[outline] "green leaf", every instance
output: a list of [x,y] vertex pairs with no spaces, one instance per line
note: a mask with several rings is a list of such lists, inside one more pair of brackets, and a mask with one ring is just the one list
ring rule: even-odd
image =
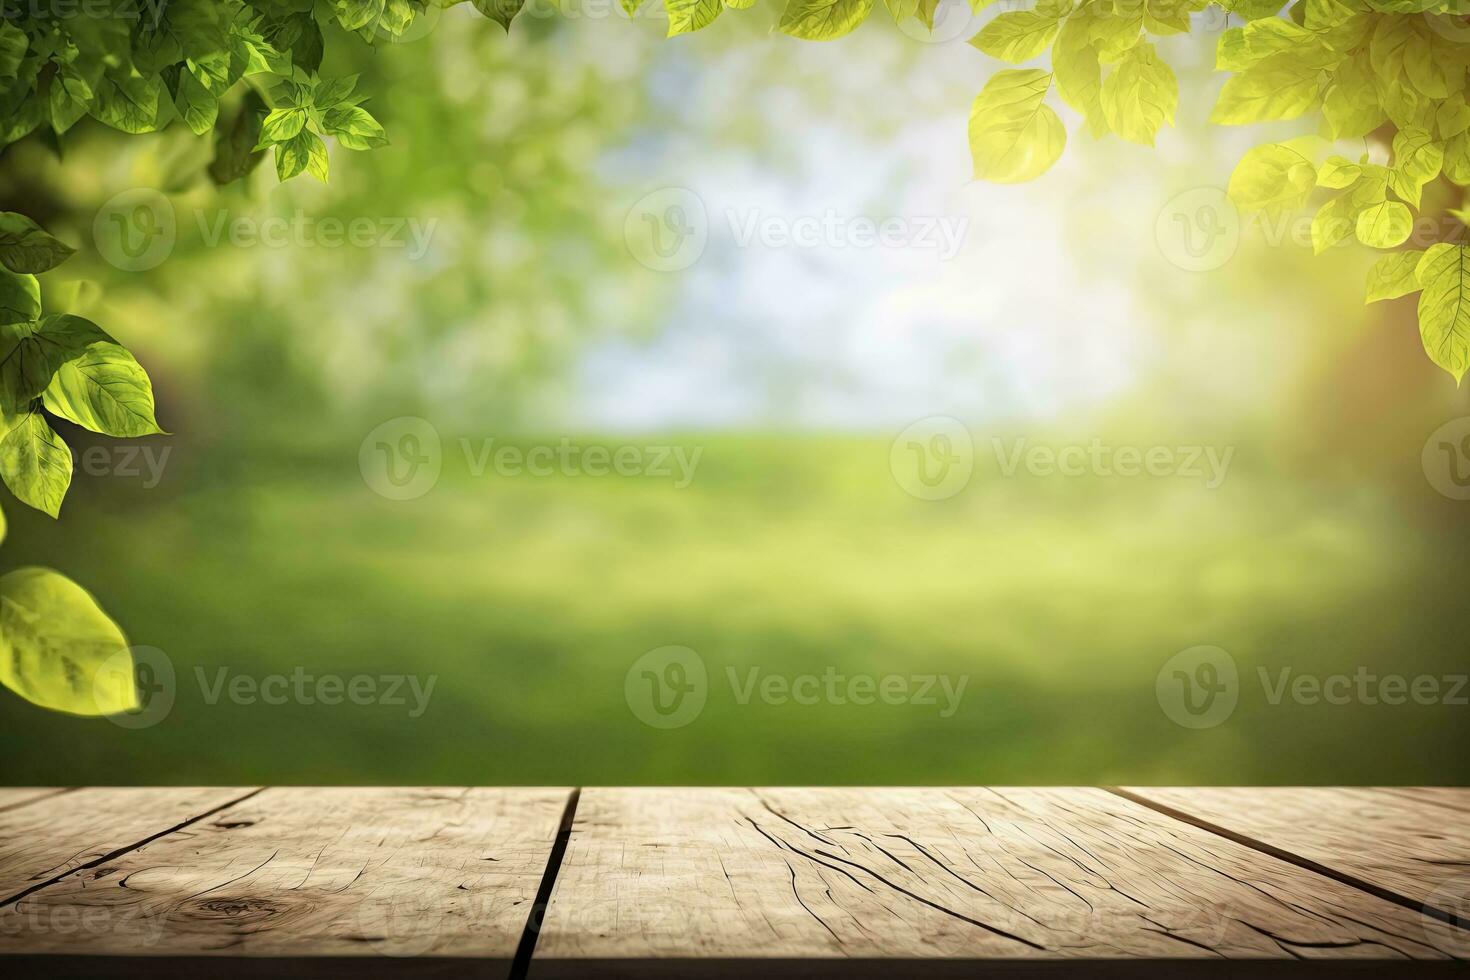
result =
[[174,97],[175,107],[187,126],[197,135],[202,136],[212,131],[218,116],[219,100],[191,71],[183,70],[179,75]]
[[38,325],[37,338],[46,346],[54,372],[42,395],[45,408],[53,414],[101,434],[117,437],[137,437],[162,433],[155,419],[154,398],[149,377],[130,352],[90,321],[72,315],[48,316]]
[[340,146],[353,150],[364,150],[388,144],[388,140],[383,127],[364,109],[359,106],[340,106],[329,110],[323,115],[322,126],[324,132],[335,137]]
[[1426,251],[1416,270],[1418,280],[1423,288],[1418,307],[1421,337],[1426,351],[1433,362],[1451,374],[1459,384],[1470,364],[1470,246],[1441,243],[1433,246]]
[[70,483],[73,463],[70,450],[49,425],[37,404],[33,404],[28,411],[22,414],[0,440],[0,478],[19,500],[56,518]]
[[1,429],[13,423],[32,409],[33,402],[39,397],[49,383],[54,372],[55,363],[45,342],[38,336],[39,324],[35,321],[22,321],[0,325],[0,413]]
[[668,37],[700,30],[714,21],[724,9],[723,0],[665,0],[665,8],[669,20]]
[[483,15],[499,24],[508,32],[510,24],[514,18],[521,10],[524,4],[524,0],[472,0],[473,6]]
[[328,182],[329,176],[329,158],[327,149],[324,142],[313,134],[308,133],[311,137],[307,144],[308,159],[306,168],[307,173],[324,183]]
[[333,0],[333,7],[338,21],[345,30],[354,31],[374,25],[384,10],[384,0]]
[[27,700],[42,707],[87,716],[121,713],[139,706],[128,640],[87,591],[54,570],[27,566],[0,577],[0,682]]
[[1228,196],[1238,206],[1244,209],[1277,213],[1302,207],[1316,184],[1317,174],[1312,161],[1300,150],[1288,143],[1273,143],[1256,147],[1246,153],[1233,172],[1228,189]]
[[1178,100],[1177,80],[1168,65],[1158,59],[1153,44],[1145,42],[1133,47],[1103,82],[1101,102],[1111,130],[1128,141],[1152,146],[1158,131],[1164,123],[1172,124]]
[[311,168],[314,175],[318,175],[316,168],[325,168],[325,148],[320,138],[309,130],[303,129],[286,141],[275,144],[275,157],[278,179],[285,181]]
[[95,118],[107,125],[130,134],[140,134],[154,131],[159,128],[159,109],[163,87],[161,77],[157,75],[143,77],[104,77],[97,88],[97,102],[92,112]]
[[297,136],[303,129],[307,121],[307,109],[293,108],[278,108],[271,111],[262,122],[259,140],[255,149],[266,149],[272,144],[283,143]]
[[53,129],[59,134],[63,134],[91,111],[95,95],[90,85],[83,79],[72,72],[67,66],[63,66],[53,78],[48,95],[48,106]]
[[12,324],[36,319],[40,314],[41,306],[39,281],[32,275],[15,273],[0,269],[0,324]]
[[1047,16],[1031,11],[1016,11],[1001,14],[989,22],[969,43],[988,55],[1013,64],[1028,61],[1040,55],[1058,34],[1058,19],[1053,16]]
[[52,269],[74,254],[75,250],[47,233],[28,217],[14,212],[0,212],[0,264],[12,272],[26,274],[39,274]]
[[311,99],[312,105],[319,110],[329,109],[347,100],[355,89],[359,76],[357,73],[328,80],[319,80],[312,89]]
[[873,7],[873,0],[788,0],[777,29],[789,35],[810,40],[831,40],[848,34],[868,17]]
[[1402,297],[1421,288],[1417,275],[1417,268],[1425,253],[1421,250],[1407,250],[1389,254],[1380,258],[1369,271],[1367,281],[1366,303]]
[[0,22],[0,80],[10,81],[17,79],[29,44],[29,38],[25,32],[10,22],[8,18]]
[[976,178],[1002,183],[1012,183],[1033,179],[1054,165],[1064,148],[1066,135],[1060,119],[1044,101],[1052,75],[1036,69],[1008,70],[995,73],[972,104],[969,125],[969,140]]
[[1377,248],[1393,248],[1403,243],[1412,232],[1413,222],[1412,214],[1405,204],[1394,201],[1384,201],[1364,209],[1358,216],[1356,228],[1357,237],[1363,244]]

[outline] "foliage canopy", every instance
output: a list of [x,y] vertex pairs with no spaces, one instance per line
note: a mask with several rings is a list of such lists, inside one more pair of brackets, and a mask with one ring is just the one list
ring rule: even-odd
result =
[[[1317,252],[1349,239],[1386,252],[1368,274],[1368,302],[1417,293],[1422,342],[1432,360],[1459,380],[1470,367],[1470,248],[1463,240],[1465,209],[1435,215],[1425,191],[1432,185],[1470,187],[1470,27],[1461,0],[1295,0],[1223,0],[1232,25],[1219,37],[1216,68],[1229,74],[1210,118],[1221,126],[1304,120],[1302,136],[1257,147],[1243,157],[1228,184],[1236,206],[1277,214],[1317,201],[1311,236]],[[393,41],[456,0],[0,0],[0,148],[25,137],[58,143],[85,116],[128,135],[154,132],[178,124],[213,143],[209,175],[219,185],[245,178],[270,154],[278,179],[330,176],[328,143],[357,152],[383,146],[389,138],[352,77],[320,74],[329,45]],[[1154,41],[1190,31],[1209,0],[1038,0],[994,16],[970,42],[982,52],[1018,67],[996,71],[974,100],[968,124],[975,177],[998,182],[1030,181],[1054,166],[1067,144],[1066,109],[1093,135],[1150,145],[1179,109],[1179,81]],[[73,457],[49,421],[57,417],[106,436],[136,437],[159,433],[149,377],[128,350],[95,324],[74,315],[42,315],[40,279],[74,251],[22,214],[0,213],[0,477],[20,501],[56,517],[70,482]],[[31,569],[0,578],[0,682],[42,705],[83,713],[118,710],[132,703],[126,693],[90,680],[104,649],[126,643],[86,593],[55,573]],[[799,39],[832,40],[851,32],[872,14],[876,0],[787,0],[776,29]],[[754,0],[663,0],[670,36],[697,31]],[[939,0],[884,0],[893,19],[933,28]],[[477,11],[509,30],[526,0],[469,0]],[[619,0],[629,17],[654,0]],[[968,0],[976,13],[997,0]]]

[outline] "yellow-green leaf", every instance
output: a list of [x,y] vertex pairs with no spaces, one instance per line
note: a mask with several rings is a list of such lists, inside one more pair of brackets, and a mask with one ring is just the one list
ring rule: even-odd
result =
[[722,0],[665,0],[665,7],[669,22],[667,37],[670,37],[699,30],[709,25],[720,15],[724,7]]
[[154,417],[154,398],[149,378],[132,354],[91,322],[73,315],[47,316],[40,324],[36,335],[49,349],[56,368],[43,394],[44,407],[52,413],[98,433],[116,437],[136,437],[162,433]]
[[1014,64],[1030,60],[1041,54],[1057,35],[1058,19],[1031,11],[1016,11],[1001,14],[989,22],[969,43],[988,55]]
[[1322,167],[1317,172],[1317,184],[1322,187],[1333,188],[1346,188],[1357,182],[1362,172],[1362,168],[1338,154],[1329,157]]
[[1431,134],[1421,129],[1410,128],[1401,130],[1395,135],[1392,146],[1393,164],[1390,180],[1394,192],[1414,206],[1419,207],[1423,185],[1440,174],[1444,158],[1443,146],[1434,140]]
[[1224,85],[1210,119],[1217,124],[1234,125],[1297,118],[1316,107],[1319,98],[1321,70],[1274,58],[1231,77]]
[[1320,255],[1329,248],[1348,238],[1352,237],[1355,231],[1358,208],[1353,204],[1350,194],[1342,194],[1335,197],[1316,212],[1311,229],[1314,253]]
[[1044,101],[1052,75],[1036,69],[1008,70],[995,73],[973,103],[969,123],[969,138],[975,177],[1001,183],[1012,183],[1033,179],[1051,167],[1059,157],[1065,144],[1065,130],[1056,114]]
[[1405,204],[1394,201],[1384,201],[1364,209],[1358,216],[1356,227],[1357,238],[1364,244],[1376,248],[1393,248],[1403,243],[1412,231],[1413,221],[1412,214]]
[[1107,133],[1106,115],[1101,105],[1102,76],[1099,57],[1091,39],[1087,19],[1074,15],[1064,21],[1053,46],[1052,65],[1059,94],[1068,105],[1084,115],[1090,132],[1096,137]]
[[1433,246],[1426,251],[1416,270],[1418,280],[1423,288],[1418,307],[1421,337],[1426,351],[1433,362],[1451,374],[1459,383],[1470,366],[1470,246],[1441,243]]
[[1103,82],[1101,100],[1110,128],[1124,139],[1146,145],[1153,145],[1158,130],[1166,123],[1172,124],[1178,100],[1177,80],[1168,65],[1158,59],[1153,44],[1145,42],[1133,47]]
[[1316,183],[1317,175],[1312,161],[1298,149],[1286,143],[1273,143],[1256,147],[1246,153],[1233,172],[1227,193],[1236,206],[1249,210],[1260,210],[1272,213],[1296,209],[1304,205]]
[[1382,256],[1369,271],[1367,281],[1366,302],[1371,303],[1404,296],[1421,288],[1417,275],[1417,268],[1425,253],[1420,250],[1405,250]]
[[1142,5],[1135,3],[1110,5],[1098,5],[1088,8],[1092,14],[1089,24],[1089,33],[1103,64],[1113,64],[1119,61],[1136,45],[1142,40],[1143,20]]
[[50,426],[37,403],[19,418],[0,440],[0,477],[17,499],[56,518],[70,484],[73,462],[70,450]]
[[848,34],[867,18],[873,8],[873,0],[789,0],[778,25],[778,30],[789,35],[810,40],[831,40]]
[[131,656],[125,636],[86,590],[53,570],[27,566],[0,577],[0,683],[34,704],[55,710],[90,716],[119,713],[139,706]]

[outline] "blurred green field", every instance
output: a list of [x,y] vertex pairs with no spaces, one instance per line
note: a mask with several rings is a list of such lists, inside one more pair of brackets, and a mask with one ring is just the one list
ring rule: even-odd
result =
[[[415,501],[389,501],[367,489],[351,442],[260,457],[176,443],[158,488],[118,475],[80,480],[59,524],[12,506],[6,565],[57,563],[104,600],[135,643],[163,649],[177,669],[177,702],[160,724],[141,730],[41,711],[6,693],[0,703],[7,782],[16,783],[903,783],[1464,783],[1465,706],[1269,704],[1255,671],[1463,674],[1463,540],[1413,512],[1424,501],[1254,472],[1245,448],[1219,490],[1182,479],[1002,477],[982,440],[971,485],[950,501],[918,502],[895,484],[885,440],[832,436],[680,436],[704,451],[690,487],[651,477],[473,476],[448,432],[443,474],[435,489]],[[435,685],[421,717],[400,706],[207,703],[199,672],[213,685],[221,667],[258,678],[270,673],[434,675]],[[774,674],[947,674],[967,685],[951,718],[934,705],[738,703],[727,677]],[[1198,643],[1222,646],[1236,658],[1243,678],[1239,707],[1219,728],[1192,732],[1169,721],[1155,698],[1155,676],[1168,656]],[[663,731],[642,724],[623,697],[628,668],[646,651],[673,643],[697,650],[709,670],[708,705],[689,726]]]

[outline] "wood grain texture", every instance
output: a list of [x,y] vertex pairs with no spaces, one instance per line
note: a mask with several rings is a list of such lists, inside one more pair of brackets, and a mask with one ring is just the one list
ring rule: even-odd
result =
[[67,792],[65,788],[36,788],[2,787],[0,791],[0,812],[33,803],[45,798]]
[[[238,958],[281,971],[323,975],[361,970],[365,958],[415,958],[431,967],[436,958],[455,958],[487,968],[508,964],[523,933],[569,791],[551,789],[272,788],[176,833],[45,887],[0,912],[0,954],[30,957],[10,962],[45,963],[47,954],[66,954],[68,958],[119,955],[148,962],[146,972],[175,961],[197,974],[197,957]],[[221,959],[211,973],[242,968]]]
[[[1470,907],[1470,790],[1443,790],[1420,794],[1394,789],[1314,787],[1226,788],[1128,787],[1127,791],[1417,901],[1424,902],[1462,881],[1463,903]],[[1453,807],[1458,803],[1467,809],[1462,814]]]
[[809,973],[853,964],[904,960],[906,971],[948,960],[1043,964],[1078,958],[1146,958],[1163,962],[1247,959],[1316,960],[1384,959],[1443,960],[1470,953],[1470,945],[1447,941],[1413,912],[1097,789],[833,789],[585,789],[539,940],[532,977],[578,975],[592,964],[605,973],[633,976],[674,972],[731,973],[796,962]]
[[147,788],[90,788],[47,796],[0,812],[0,903],[11,901],[21,892],[119,849],[127,847],[241,797],[251,790],[238,788],[186,788],[162,790]]

